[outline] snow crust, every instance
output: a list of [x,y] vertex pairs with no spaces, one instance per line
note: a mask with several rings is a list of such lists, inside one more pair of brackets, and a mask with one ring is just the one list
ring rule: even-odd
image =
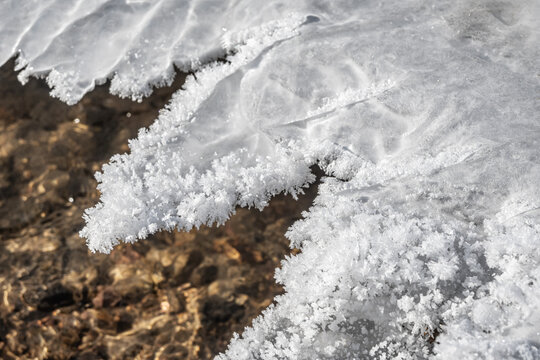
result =
[[[264,207],[272,196],[284,191],[296,194],[315,179],[308,168],[316,163],[327,173],[313,207],[287,233],[292,245],[303,252],[283,261],[275,277],[287,290],[216,359],[521,359],[540,359],[540,160],[539,3],[534,1],[347,1],[297,3],[235,2],[184,2],[82,3],[72,11],[123,19],[125,26],[109,30],[113,40],[138,32],[153,32],[155,48],[139,45],[146,52],[139,60],[143,70],[118,65],[98,67],[88,49],[110,46],[81,38],[70,55],[94,65],[73,62],[60,69],[64,53],[50,50],[20,53],[28,60],[22,76],[50,71],[48,81],[70,103],[115,71],[110,91],[137,98],[151,92],[151,86],[169,81],[175,59],[189,59],[196,70],[151,127],[140,131],[137,139],[130,142],[130,153],[114,156],[98,175],[101,203],[86,212],[86,226],[81,232],[93,251],[109,252],[119,241],[133,242],[161,229],[186,229],[203,224],[222,223],[240,206]],[[7,2],[19,10],[21,20],[56,29],[49,50],[78,38],[77,31],[67,29],[43,15],[55,8],[22,10],[23,2]],[[202,22],[164,32],[168,12],[158,16],[158,9],[167,5],[179,10],[177,15]],[[210,54],[228,54],[226,62],[203,64]],[[110,52],[123,57],[124,48]],[[13,35],[3,28],[2,39]],[[170,46],[176,40],[187,46]],[[68,76],[70,65],[77,76]],[[154,56],[162,66],[153,67]],[[220,31],[225,21],[229,31]]]

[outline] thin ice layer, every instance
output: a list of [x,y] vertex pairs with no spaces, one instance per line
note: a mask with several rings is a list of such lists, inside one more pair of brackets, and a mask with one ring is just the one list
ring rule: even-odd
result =
[[30,76],[46,77],[52,95],[70,104],[77,103],[83,95],[111,78],[111,93],[137,100],[150,94],[153,86],[170,85],[174,76],[174,65],[184,70],[196,69],[199,63],[225,55],[220,45],[222,35],[279,18],[288,13],[303,6],[303,1],[286,7],[287,2],[279,1],[165,0],[150,1],[76,0],[10,1],[0,1],[0,65],[17,54],[17,70],[22,70],[18,77],[24,84]]

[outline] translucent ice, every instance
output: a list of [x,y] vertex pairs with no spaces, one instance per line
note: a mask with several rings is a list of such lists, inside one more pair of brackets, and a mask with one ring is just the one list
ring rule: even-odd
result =
[[[52,95],[70,104],[76,103],[87,92],[111,78],[111,93],[137,100],[150,94],[152,86],[170,85],[174,76],[174,65],[185,70],[196,68],[199,62],[214,59],[225,54],[220,44],[224,30],[234,31],[281,17],[287,1],[158,0],[154,1],[77,0],[9,1],[0,1],[0,65],[17,53],[17,69],[22,70],[18,77],[24,83],[29,76],[46,76]],[[301,1],[294,8],[301,8]],[[287,12],[293,8],[289,5]]]

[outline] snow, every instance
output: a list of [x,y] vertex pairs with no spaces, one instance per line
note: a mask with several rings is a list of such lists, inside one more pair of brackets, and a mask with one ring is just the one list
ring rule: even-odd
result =
[[[13,24],[0,31],[2,62],[20,47],[19,63],[27,64],[20,77],[46,74],[55,94],[70,103],[112,75],[111,92],[138,99],[148,94],[154,85],[166,85],[173,76],[172,64],[195,70],[152,126],[130,142],[130,153],[114,156],[97,176],[102,202],[85,213],[86,226],[81,232],[93,251],[109,252],[120,241],[131,242],[163,229],[185,229],[227,220],[237,206],[264,207],[272,196],[281,192],[299,193],[314,180],[309,167],[317,163],[326,173],[313,207],[286,234],[301,253],[284,260],[275,277],[286,289],[217,359],[333,359],[502,358],[531,359],[540,358],[540,194],[539,43],[539,2],[469,1],[367,1],[340,1],[328,2],[181,2],[81,3],[68,12],[82,27],[47,20],[59,5],[53,2],[39,11],[13,1],[0,6],[16,6],[17,19],[33,24],[23,37]],[[45,49],[33,30],[37,25],[51,30],[39,32],[51,43]],[[123,25],[106,28],[108,18]],[[226,53],[226,62],[208,61]],[[98,24],[101,35],[87,31]]]

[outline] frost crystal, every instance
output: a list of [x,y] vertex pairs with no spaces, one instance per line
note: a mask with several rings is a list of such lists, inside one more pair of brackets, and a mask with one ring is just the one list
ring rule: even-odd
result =
[[[48,80],[65,101],[75,101],[88,89],[80,74],[92,84],[115,72],[110,90],[137,98],[172,76],[171,62],[177,62],[163,48],[174,48],[177,54],[188,54],[196,71],[149,129],[143,129],[130,144],[131,154],[116,155],[98,176],[101,202],[85,214],[87,225],[81,232],[92,250],[107,252],[120,241],[135,241],[159,230],[225,222],[237,206],[264,207],[272,195],[285,191],[297,194],[314,179],[308,168],[316,163],[327,173],[313,207],[288,231],[288,238],[302,253],[284,260],[275,277],[287,290],[216,358],[221,359],[471,359],[540,359],[540,139],[538,62],[540,52],[538,1],[440,1],[428,4],[418,0],[385,2],[316,1],[300,3],[239,2],[233,6],[203,2],[164,2],[114,5],[90,2],[71,11],[123,19],[124,26],[109,32],[116,40],[135,32],[141,53],[125,51],[126,58],[144,67],[139,80],[132,73],[136,67],[104,66],[98,70],[87,50],[91,42],[75,45],[74,56],[90,63],[61,66],[64,53],[50,50],[78,36],[45,16],[56,8],[23,10],[20,19],[54,29],[48,49],[21,50],[22,77],[50,71]],[[190,24],[185,32],[158,31],[169,26],[156,20],[165,5],[178,10],[177,16],[201,20],[201,26]],[[2,29],[1,37],[36,41],[31,29],[23,36]],[[227,62],[202,64],[217,52],[228,53]],[[149,46],[142,43],[146,32],[153,34]],[[129,18],[115,7],[130,7]],[[100,21],[84,20],[85,27]],[[182,46],[172,43],[179,36]]]

